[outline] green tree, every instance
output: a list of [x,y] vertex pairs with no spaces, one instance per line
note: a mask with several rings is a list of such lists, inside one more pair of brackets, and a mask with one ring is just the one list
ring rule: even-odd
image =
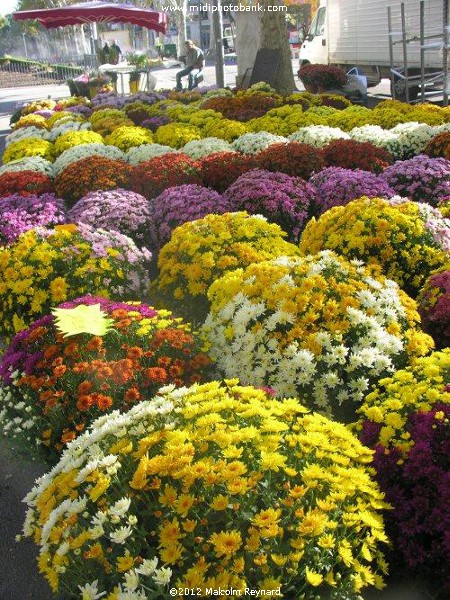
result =
[[80,0],[18,0],[17,5],[17,11],[44,9],[55,8],[67,5],[74,4]]
[[166,7],[171,7],[173,10],[168,11],[165,13],[177,28],[177,55],[179,56],[185,53],[186,29],[186,21],[188,0],[144,0],[145,5],[154,9],[154,10],[161,11],[163,6]]

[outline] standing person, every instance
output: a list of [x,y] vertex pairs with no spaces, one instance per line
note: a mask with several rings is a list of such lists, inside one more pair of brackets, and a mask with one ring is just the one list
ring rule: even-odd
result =
[[118,64],[122,55],[122,53],[121,49],[118,45],[116,40],[114,39],[109,49],[110,64]]
[[188,75],[188,89],[191,90],[198,86],[198,77],[204,65],[204,54],[201,49],[194,45],[193,41],[188,39],[185,43],[186,45],[186,67],[176,74],[176,91],[182,91],[182,85],[181,78]]
[[[106,41],[101,51],[102,64],[106,64],[117,65],[119,62],[119,57],[121,56],[122,52],[120,48],[117,44],[116,40],[113,40],[111,45]],[[114,88],[117,92],[117,87],[118,75],[116,72],[108,71],[106,73],[111,79]]]
[[110,63],[109,62],[110,50],[108,42],[106,41],[103,47],[101,52],[102,54],[102,64]]
[[99,45],[96,49],[96,53],[99,64],[105,64],[109,63],[109,47],[108,42],[105,42],[104,46],[102,47]]

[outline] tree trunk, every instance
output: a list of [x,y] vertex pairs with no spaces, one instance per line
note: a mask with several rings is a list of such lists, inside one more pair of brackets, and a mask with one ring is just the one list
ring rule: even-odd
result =
[[181,10],[175,12],[176,17],[177,35],[177,55],[182,56],[186,54],[186,48],[185,44],[186,38],[186,20],[187,4],[187,0],[176,0],[177,3]]
[[279,49],[281,55],[274,87],[281,95],[290,95],[296,88],[293,73],[291,53],[290,48],[286,20],[286,12],[279,12],[267,11],[268,7],[280,6],[280,8],[285,6],[281,0],[257,0],[264,6],[266,10],[260,14],[260,48],[264,48]]
[[256,54],[260,46],[260,21],[254,13],[250,12],[235,12],[233,15],[236,26],[236,44],[237,66],[238,70],[237,79],[238,84],[243,79],[248,69],[252,69],[254,65]]

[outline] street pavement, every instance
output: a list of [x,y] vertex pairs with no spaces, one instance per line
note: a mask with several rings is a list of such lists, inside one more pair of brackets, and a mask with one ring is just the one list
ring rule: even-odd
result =
[[[0,442],[0,600],[55,600],[44,579],[39,575],[36,565],[36,549],[33,543],[28,540],[16,542],[16,536],[20,534],[25,512],[25,506],[21,501],[31,488],[36,478],[43,474],[46,470],[43,465],[18,456],[4,440]],[[24,88],[12,88],[0,90],[0,156],[3,152],[5,137],[9,131],[9,118],[18,105],[35,99],[50,97],[59,99],[70,95],[67,85],[48,85]],[[364,594],[364,600],[429,600],[433,597],[428,593],[425,585],[409,577],[403,576],[399,579],[391,578],[388,587],[383,592],[371,591]],[[179,68],[173,67],[152,72],[157,78],[157,89],[172,89],[175,85],[175,74]],[[235,87],[236,66],[228,64],[225,68],[225,81],[228,86]],[[212,65],[205,68],[203,85],[213,85],[215,81],[215,70]],[[386,82],[371,92],[378,92],[373,101],[378,101],[387,96]],[[60,596],[59,600],[66,600]]]

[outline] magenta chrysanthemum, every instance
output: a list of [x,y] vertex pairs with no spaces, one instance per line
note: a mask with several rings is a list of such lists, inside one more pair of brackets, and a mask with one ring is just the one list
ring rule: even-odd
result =
[[169,188],[150,202],[150,237],[155,247],[160,248],[168,241],[174,228],[186,222],[200,219],[211,213],[220,214],[230,211],[230,205],[219,193],[212,189],[193,184],[187,184]]
[[388,198],[395,195],[394,191],[388,184],[373,173],[359,169],[346,169],[339,167],[329,167],[317,173],[312,176],[309,182],[316,190],[315,205],[315,213],[319,215],[335,206],[343,206],[352,200],[362,197],[362,196]]
[[289,240],[297,240],[309,215],[310,204],[314,201],[315,195],[314,188],[299,177],[292,177],[283,173],[274,173],[266,170],[254,169],[240,176],[224,193],[224,198],[229,203],[231,211],[240,211],[244,210],[251,214],[262,214],[270,221],[278,224],[289,236]]
[[74,223],[83,222],[99,228],[110,230],[115,230],[130,237],[137,243],[146,245],[146,234],[150,221],[150,213],[148,200],[144,196],[128,190],[118,188],[114,190],[90,192],[82,198],[69,210],[68,217],[69,221]]

